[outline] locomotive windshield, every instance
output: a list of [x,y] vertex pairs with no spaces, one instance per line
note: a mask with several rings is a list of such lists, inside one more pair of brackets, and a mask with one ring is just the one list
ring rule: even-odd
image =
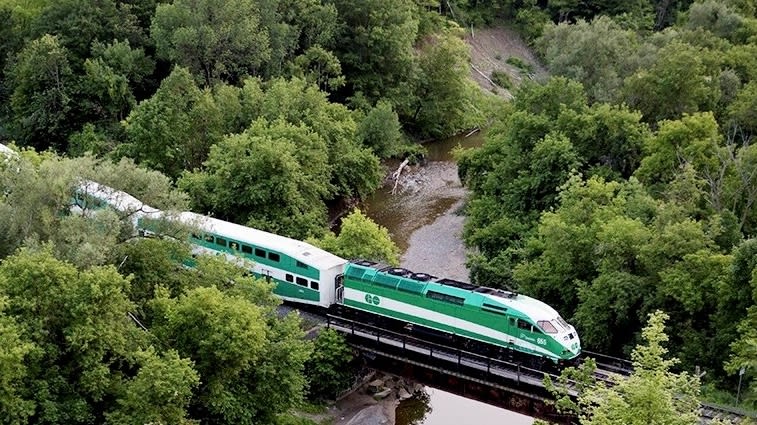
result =
[[552,334],[558,333],[558,331],[555,327],[550,321],[542,320],[543,321],[538,321],[537,324],[545,333]]

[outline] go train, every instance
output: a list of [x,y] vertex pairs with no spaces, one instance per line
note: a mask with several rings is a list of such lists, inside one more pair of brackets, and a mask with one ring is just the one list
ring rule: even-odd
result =
[[90,181],[82,181],[77,188],[73,198],[74,208],[84,211],[109,207],[130,216],[137,231],[144,236],[159,233],[158,223],[163,220],[175,221],[194,229],[189,238],[194,254],[224,255],[231,261],[250,260],[244,264],[252,265],[252,274],[275,284],[274,293],[286,301],[317,306],[326,309],[338,306],[391,319],[403,323],[499,348],[509,349],[558,364],[567,363],[579,356],[582,348],[576,330],[548,305],[525,295],[410,271],[402,268],[389,267],[367,260],[349,261],[301,241],[190,212],[166,213],[145,204],[128,194]]
[[174,221],[194,229],[189,238],[194,254],[223,255],[230,260],[251,267],[252,274],[275,284],[274,293],[286,301],[329,309],[335,307],[380,317],[400,323],[487,347],[521,353],[531,359],[548,360],[556,364],[566,364],[577,358],[581,352],[580,340],[574,327],[566,322],[552,307],[536,299],[517,293],[434,276],[426,273],[415,273],[402,268],[389,267],[365,260],[349,261],[304,242],[190,212],[168,213],[149,206],[127,193],[84,179],[73,190],[71,211],[86,215],[108,207],[127,217],[140,236],[159,233],[159,221]]

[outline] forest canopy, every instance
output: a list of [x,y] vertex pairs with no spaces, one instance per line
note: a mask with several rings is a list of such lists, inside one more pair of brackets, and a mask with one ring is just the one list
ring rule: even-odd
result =
[[[123,189],[156,207],[197,212],[312,242],[346,256],[373,256],[395,265],[399,256],[386,231],[358,212],[345,219],[342,235],[329,231],[328,209],[366,197],[378,188],[384,175],[381,160],[420,152],[420,141],[443,138],[477,127],[485,131],[484,147],[459,153],[460,180],[470,189],[464,239],[473,252],[468,262],[475,283],[514,289],[547,302],[577,327],[586,348],[627,357],[643,335],[641,326],[653,311],[665,311],[670,353],[680,359],[679,370],[706,370],[705,384],[733,392],[739,369],[746,369],[747,403],[757,404],[757,146],[757,4],[752,0],[640,0],[636,1],[520,0],[285,0],[0,0],[0,143],[14,145],[22,160],[0,163],[0,413],[3,423],[270,423],[305,397],[307,380],[304,369],[313,346],[304,340],[297,317],[277,318],[270,286],[212,258],[198,261],[201,278],[176,264],[190,249],[178,241],[131,238],[128,218],[109,211],[90,219],[66,214],[76,179],[91,179]],[[515,28],[528,40],[550,76],[520,84],[509,103],[479,88],[471,80],[466,28],[492,24]]]
[[[706,369],[705,383],[736,391],[737,370],[745,366],[748,379],[755,376],[754,332],[757,297],[757,269],[753,258],[757,224],[757,150],[754,127],[757,36],[757,20],[754,1],[701,1],[689,2],[551,2],[545,7],[514,1],[499,7],[478,8],[481,3],[459,4],[470,20],[511,17],[517,26],[540,21],[539,31],[527,34],[551,75],[546,81],[521,85],[506,112],[497,117],[488,129],[484,147],[459,153],[459,176],[473,192],[467,208],[465,239],[475,252],[469,259],[473,279],[480,284],[511,287],[546,301],[576,324],[586,347],[626,358],[639,340],[642,322],[656,309],[667,312],[671,352],[680,359],[679,370]],[[746,395],[753,407],[757,396],[754,386]]]

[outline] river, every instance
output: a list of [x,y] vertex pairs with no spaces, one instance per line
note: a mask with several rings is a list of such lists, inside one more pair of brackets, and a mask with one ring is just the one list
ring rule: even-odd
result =
[[[462,212],[467,192],[458,179],[456,166],[451,151],[458,145],[466,149],[483,145],[483,136],[478,133],[468,137],[455,137],[428,146],[428,161],[424,166],[411,167],[405,171],[395,194],[391,194],[393,183],[379,190],[362,205],[364,212],[376,222],[388,229],[394,241],[402,251],[401,266],[416,272],[426,272],[436,276],[468,281],[468,271],[465,266],[466,251],[461,238],[464,219]],[[455,425],[467,423],[479,425],[500,424],[530,425],[534,421],[530,417],[452,394],[438,389],[426,387],[426,396],[406,400],[400,403],[396,412],[396,425]],[[389,166],[397,167],[399,161]]]

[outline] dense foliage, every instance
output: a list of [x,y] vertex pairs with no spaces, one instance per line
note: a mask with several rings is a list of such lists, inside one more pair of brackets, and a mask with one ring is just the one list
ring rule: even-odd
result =
[[[749,403],[757,403],[757,207],[757,6],[753,0],[655,0],[619,1],[451,0],[447,1],[255,0],[0,0],[0,142],[70,155],[24,151],[20,161],[0,162],[0,418],[9,423],[180,423],[195,420],[211,423],[272,423],[301,398],[306,384],[302,369],[311,347],[302,341],[296,318],[275,320],[270,288],[215,260],[200,260],[198,273],[175,266],[189,249],[177,241],[133,240],[126,216],[106,211],[86,218],[66,214],[76,179],[88,178],[123,189],[157,207],[186,209],[312,241],[338,253],[397,262],[397,251],[384,231],[358,213],[346,218],[339,237],[326,229],[328,206],[371,194],[381,181],[380,159],[418,150],[409,140],[443,137],[474,126],[488,127],[485,146],[460,155],[460,177],[472,191],[464,239],[476,251],[469,261],[475,282],[512,287],[548,302],[579,327],[585,347],[627,356],[642,336],[641,323],[656,309],[667,311],[671,350],[686,371],[699,365],[709,372],[704,378],[732,391],[738,370],[745,367]],[[514,24],[531,41],[553,78],[525,83],[494,117],[487,116],[490,100],[468,80],[469,54],[460,28],[501,19]],[[602,394],[615,405],[626,402],[615,394]]]
[[[517,8],[518,2],[511,2],[505,9],[546,13],[560,23],[547,22],[533,43],[553,76],[543,83],[522,85],[511,104],[490,127],[483,148],[460,153],[460,177],[472,190],[464,239],[476,249],[470,260],[474,280],[483,284],[512,287],[548,302],[578,326],[585,348],[627,356],[639,338],[645,316],[658,309],[667,311],[671,352],[682,361],[676,368],[692,371],[697,365],[708,371],[705,380],[735,391],[739,367],[746,366],[748,379],[754,377],[755,316],[757,285],[753,248],[757,229],[757,151],[754,128],[757,26],[753,1],[663,2],[674,9],[660,10],[661,2],[624,2],[610,8],[607,2],[550,2],[548,7]],[[675,23],[664,15],[676,10],[681,11]],[[746,397],[755,402],[755,386]]]
[[[276,312],[279,301],[268,282],[248,276],[247,270],[216,257],[196,257],[194,269],[183,268],[182,261],[191,257],[186,241],[189,228],[163,229],[175,238],[134,238],[131,211],[94,210],[68,215],[74,185],[88,177],[128,191],[155,205],[168,209],[185,209],[186,197],[171,187],[169,179],[158,172],[143,170],[127,159],[116,164],[87,156],[71,160],[27,151],[0,163],[0,238],[3,242],[0,269],[0,424],[48,423],[104,423],[113,424],[158,423],[186,424],[195,423],[238,424],[271,423],[288,418],[280,415],[299,405],[307,393],[308,379],[318,380],[312,388],[326,390],[343,382],[350,354],[342,340],[335,339],[315,344],[319,354],[313,357],[313,344],[306,340],[297,314],[282,316]],[[305,375],[306,363],[312,374]]]
[[[417,151],[408,140],[447,136],[486,122],[476,103],[485,95],[468,78],[468,49],[457,24],[443,15],[433,2],[297,0],[285,1],[237,0],[40,1],[1,0],[0,22],[3,29],[0,56],[0,142],[79,156],[87,152],[115,160],[126,158],[170,176],[190,193],[192,205],[202,212],[298,237],[323,236],[326,210],[340,198],[362,198],[376,189],[381,171],[377,159]],[[242,155],[238,170],[255,168],[256,175],[224,175],[220,168]],[[256,194],[231,200],[228,192],[244,186]]]
[[365,259],[380,262],[395,266],[399,266],[399,250],[392,240],[387,229],[373,222],[358,209],[343,218],[338,236],[329,231],[322,239],[310,239],[307,241],[342,258]]
[[[650,314],[648,324],[642,331],[643,341],[633,351],[631,355],[634,371],[629,377],[616,375],[610,377],[610,384],[592,379],[592,372],[595,366],[593,360],[582,365],[577,369],[570,368],[563,373],[556,385],[548,378],[544,379],[547,386],[557,397],[557,405],[559,410],[570,411],[579,416],[580,423],[586,425],[635,425],[650,424],[687,425],[700,423],[699,404],[700,385],[698,377],[685,372],[676,374],[670,370],[677,362],[677,358],[667,358],[667,349],[663,344],[669,340],[664,330],[667,316],[660,311]],[[579,393],[575,402],[567,394],[567,379],[578,382]]]

